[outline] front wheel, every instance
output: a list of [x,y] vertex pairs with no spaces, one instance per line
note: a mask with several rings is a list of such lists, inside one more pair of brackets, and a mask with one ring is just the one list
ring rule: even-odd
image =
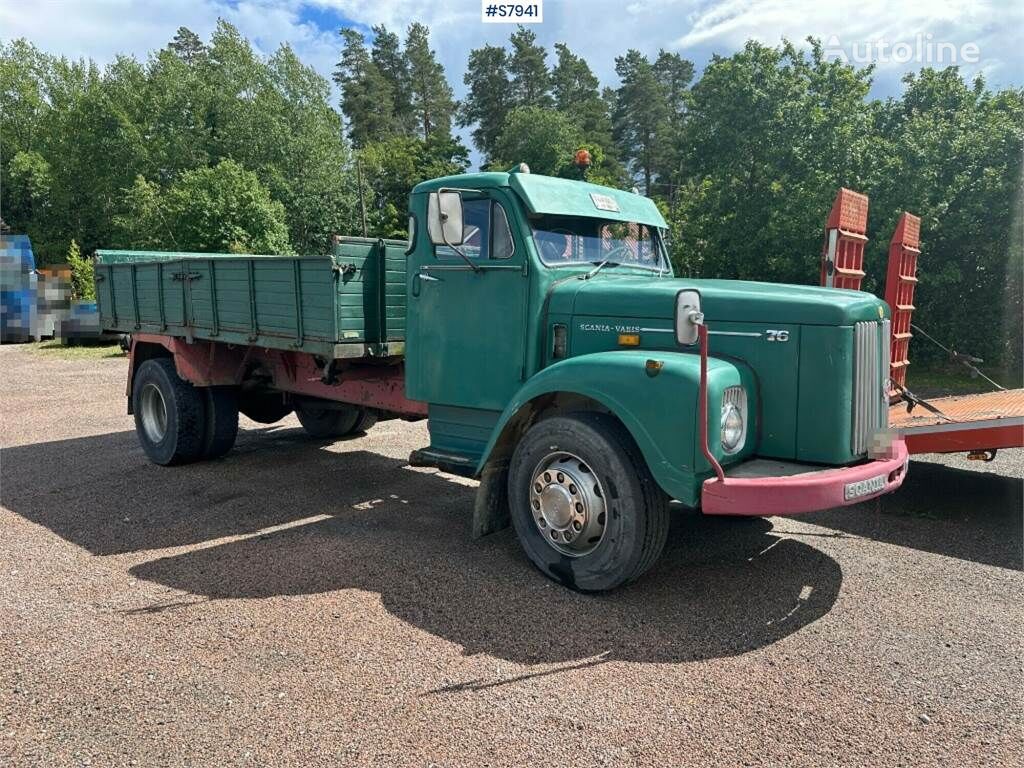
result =
[[636,445],[624,427],[612,417],[599,413],[581,413],[541,420],[528,431],[514,452],[509,472],[509,494],[513,525],[528,557],[546,575],[571,588],[587,592],[608,590],[640,578],[654,563],[665,545],[669,525],[668,499],[654,481]]

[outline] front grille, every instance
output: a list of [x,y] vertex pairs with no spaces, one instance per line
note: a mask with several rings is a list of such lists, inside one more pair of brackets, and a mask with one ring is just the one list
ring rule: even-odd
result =
[[888,389],[887,384],[889,364],[890,320],[857,322],[854,329],[853,409],[851,443],[852,454],[862,455],[868,452],[874,436],[887,428],[888,412]]

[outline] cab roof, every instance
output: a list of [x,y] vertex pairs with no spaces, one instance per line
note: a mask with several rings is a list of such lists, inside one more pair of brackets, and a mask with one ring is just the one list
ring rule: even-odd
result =
[[584,217],[636,222],[664,229],[668,226],[653,200],[641,195],[587,182],[520,172],[481,172],[443,177],[422,182],[413,189],[413,194],[423,194],[447,187],[467,189],[480,189],[500,187],[509,188],[524,202],[531,214],[543,214]]

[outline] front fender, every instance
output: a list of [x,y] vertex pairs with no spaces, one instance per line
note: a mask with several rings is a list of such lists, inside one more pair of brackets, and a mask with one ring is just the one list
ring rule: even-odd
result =
[[[635,350],[599,352],[570,358],[547,367],[524,384],[504,410],[477,467],[477,473],[481,472],[503,432],[521,411],[539,397],[556,393],[570,393],[586,397],[598,402],[622,422],[633,438],[656,482],[669,496],[690,506],[698,504],[701,483],[709,469],[697,446],[697,413],[701,358],[697,354]],[[712,358],[708,363],[709,412],[717,413],[720,408],[721,393],[726,387],[739,384],[751,387],[751,379],[733,362]],[[660,362],[662,367],[653,375],[647,373],[648,360]],[[756,394],[749,391],[752,402]]]

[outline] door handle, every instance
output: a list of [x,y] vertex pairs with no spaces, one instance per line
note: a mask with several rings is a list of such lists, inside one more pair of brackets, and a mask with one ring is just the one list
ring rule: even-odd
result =
[[440,280],[440,279],[422,272],[417,272],[414,276],[411,293],[414,298],[419,297],[420,294],[422,281],[429,281],[436,282]]

